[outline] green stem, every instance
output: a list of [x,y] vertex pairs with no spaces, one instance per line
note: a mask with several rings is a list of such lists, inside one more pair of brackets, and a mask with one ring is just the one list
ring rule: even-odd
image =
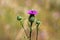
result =
[[38,40],[38,31],[39,29],[38,28],[39,24],[37,24],[36,31],[37,32],[36,35],[36,40]]
[[27,37],[28,38],[29,38],[24,27],[22,22],[20,22],[22,26],[22,28],[23,28],[25,33]]
[[33,23],[31,21],[30,30],[30,40],[31,40],[32,29],[32,25]]

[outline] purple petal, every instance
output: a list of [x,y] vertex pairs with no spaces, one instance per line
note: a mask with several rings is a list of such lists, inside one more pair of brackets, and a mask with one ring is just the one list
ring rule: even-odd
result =
[[35,10],[30,10],[29,9],[28,14],[32,14],[36,15],[37,13],[37,11]]

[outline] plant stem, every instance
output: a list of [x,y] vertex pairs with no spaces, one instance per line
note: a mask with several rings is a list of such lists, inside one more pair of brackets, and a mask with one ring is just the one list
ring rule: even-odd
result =
[[20,22],[22,26],[22,28],[23,28],[25,33],[27,37],[28,38],[29,38],[24,27],[22,22]]
[[38,31],[39,29],[38,28],[39,24],[37,24],[36,29],[36,33],[37,31],[36,36],[36,40],[38,40]]
[[30,30],[30,39],[28,40],[31,40],[32,28],[32,23],[31,21]]

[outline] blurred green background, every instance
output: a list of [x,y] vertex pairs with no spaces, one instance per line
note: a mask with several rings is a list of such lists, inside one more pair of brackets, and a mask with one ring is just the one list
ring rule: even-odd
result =
[[[37,10],[38,12],[37,16],[36,14],[36,19],[39,19],[41,22],[41,24],[39,28],[40,28],[39,31],[39,40],[60,40],[60,0],[0,0],[0,40],[27,40],[27,38],[24,38],[24,34],[25,35],[19,21],[18,22],[16,18],[18,15],[23,17],[23,19],[28,19],[28,15],[29,16],[27,13],[28,10],[33,9]],[[35,34],[35,31],[34,29],[32,34],[36,35]],[[34,36],[33,38],[32,36],[32,40],[35,40]],[[35,25],[34,24],[34,26],[35,26]],[[42,36],[43,36],[43,37],[42,38]]]

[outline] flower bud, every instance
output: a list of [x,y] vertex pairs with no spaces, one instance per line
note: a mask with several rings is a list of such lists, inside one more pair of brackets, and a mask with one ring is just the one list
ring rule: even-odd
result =
[[37,22],[36,20],[36,24],[40,24],[40,23],[39,19]]
[[23,19],[22,18],[21,16],[17,16],[17,20],[19,21]]
[[34,22],[35,18],[36,17],[30,17],[29,20],[30,22]]

